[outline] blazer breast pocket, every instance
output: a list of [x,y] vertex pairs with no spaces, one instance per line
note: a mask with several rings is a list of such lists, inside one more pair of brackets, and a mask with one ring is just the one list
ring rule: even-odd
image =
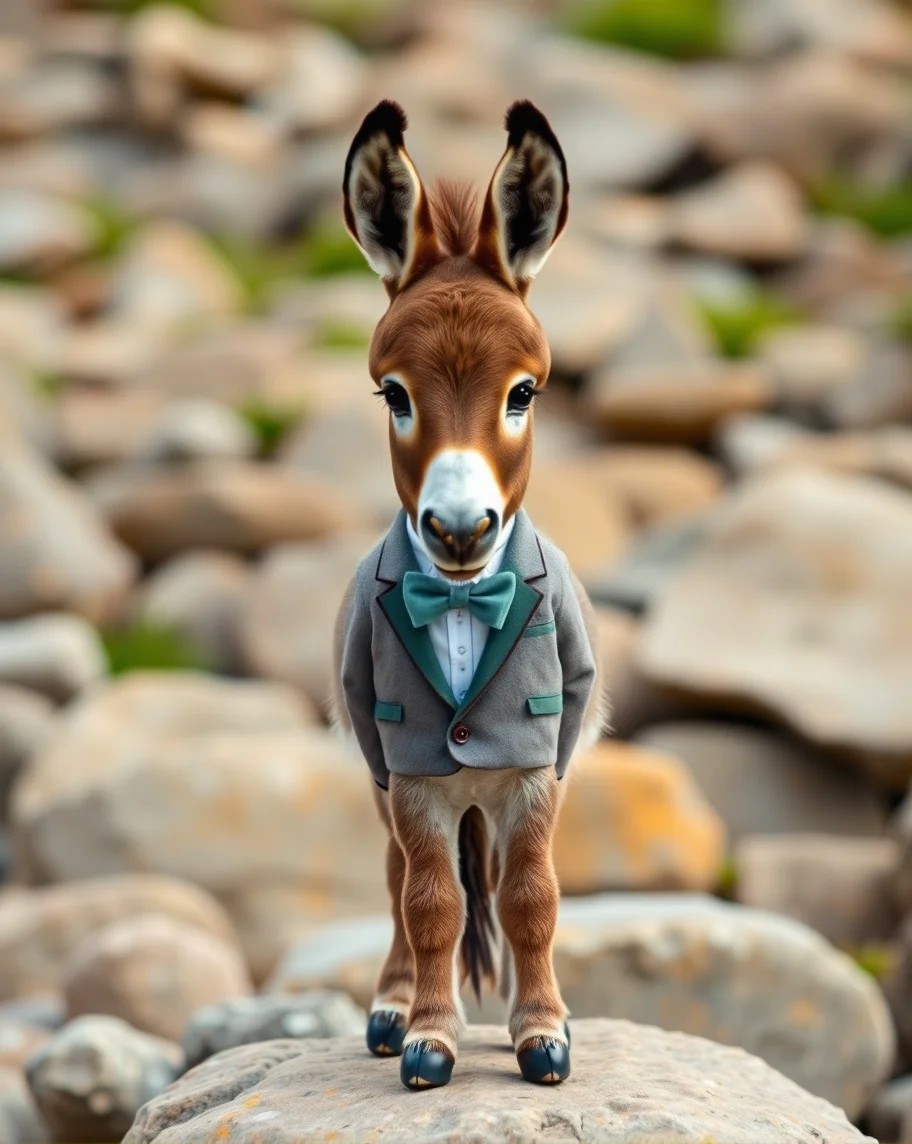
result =
[[374,718],[378,720],[397,723],[403,722],[403,708],[401,704],[392,702],[376,701],[374,707]]
[[558,694],[546,695],[534,697],[528,697],[527,702],[528,710],[534,716],[558,714],[562,713],[563,707],[562,694]]
[[523,638],[531,638],[549,635],[555,632],[555,622],[553,619],[548,621],[529,625],[525,630],[523,634]]

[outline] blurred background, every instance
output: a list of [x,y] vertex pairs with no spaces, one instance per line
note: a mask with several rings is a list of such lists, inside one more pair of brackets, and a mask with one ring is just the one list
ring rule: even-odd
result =
[[[91,1139],[119,1139],[139,1103],[182,1067],[239,1036],[224,1009],[218,1035],[185,1032],[195,1011],[228,998],[297,994],[315,1035],[360,1028],[388,935],[383,839],[366,766],[327,726],[332,620],[355,564],[396,512],[382,408],[371,395],[366,348],[387,297],[342,227],[340,186],[345,152],[362,115],[381,97],[399,100],[411,118],[407,146],[426,183],[450,175],[485,187],[504,148],[503,112],[514,99],[530,97],[546,112],[566,152],[572,190],[569,226],[529,296],[553,346],[553,381],[537,408],[535,471],[526,504],[537,526],[564,548],[597,604],[614,733],[575,766],[555,849],[565,898],[555,957],[574,1016],[623,1016],[743,1046],[891,1140],[912,1137],[912,932],[912,804],[904,798],[912,770],[912,6],[897,0],[572,0],[531,4],[432,0],[4,0],[0,8],[0,1058],[0,1107],[21,1140],[69,1139],[80,1116]],[[114,1111],[71,1091],[54,1066],[89,1043],[106,1070]]]

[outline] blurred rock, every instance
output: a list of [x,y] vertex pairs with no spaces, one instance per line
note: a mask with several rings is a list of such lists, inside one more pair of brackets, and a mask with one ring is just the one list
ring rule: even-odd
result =
[[[607,894],[567,899],[561,902],[555,949],[555,967],[564,998],[574,1018],[607,1015],[692,1033],[754,1052],[791,1079],[856,1115],[892,1069],[895,1034],[878,985],[848,958],[800,923],[700,895]],[[313,988],[344,988],[359,1004],[370,1005],[377,972],[390,944],[391,922],[386,918],[366,918],[319,928],[287,955],[268,987],[284,993]],[[492,998],[483,1011],[483,1020],[502,1020],[502,1005]]]
[[304,692],[321,710],[326,711],[331,690],[333,649],[332,636],[337,612],[358,562],[373,545],[372,535],[361,533],[351,536],[341,536],[317,545],[280,545],[272,548],[255,570],[238,611],[238,635],[242,663],[250,674],[288,683]]
[[35,1054],[27,1068],[29,1087],[56,1140],[95,1142],[122,1140],[139,1108],[162,1091],[179,1074],[183,1056],[177,1045],[130,1028],[125,1022],[106,1016],[86,1016],[71,1022]]
[[38,370],[46,369],[53,364],[64,335],[63,315],[60,306],[49,291],[10,282],[0,282],[0,350],[9,361]]
[[750,162],[732,168],[708,182],[673,198],[668,217],[668,232],[671,243],[717,256],[755,263],[777,263],[795,259],[803,252],[806,241],[806,225],[801,197],[795,185],[774,165],[762,162]]
[[211,157],[258,172],[279,174],[284,164],[283,141],[276,125],[260,113],[211,100],[195,102],[183,115],[181,129],[182,139],[200,158]]
[[906,1075],[890,1081],[875,1094],[865,1114],[864,1122],[866,1131],[873,1134],[878,1141],[891,1141],[903,1144],[912,1139],[912,1076]]
[[573,762],[554,840],[554,856],[562,891],[567,894],[588,894],[604,890],[712,889],[717,882],[725,851],[725,826],[706,803],[687,770],[677,759],[626,744],[604,742]]
[[896,1027],[899,1042],[901,1062],[907,1067],[912,1059],[912,920],[908,916],[900,929],[895,943],[893,964],[889,967],[881,983]]
[[159,568],[142,583],[135,606],[136,614],[145,624],[174,630],[202,656],[204,663],[210,670],[227,674],[239,673],[241,665],[239,631],[240,611],[251,576],[248,566],[238,557],[215,551],[197,550],[175,557]]
[[22,1071],[18,1068],[0,1066],[0,1138],[7,1144],[40,1144],[51,1139],[30,1092]]
[[214,460],[165,468],[139,466],[109,474],[107,481],[95,483],[95,498],[112,529],[119,539],[147,560],[161,560],[190,549],[211,548],[249,554],[283,541],[327,539],[361,523],[359,510],[333,484],[318,477],[263,463]]
[[635,526],[647,528],[703,511],[718,499],[722,489],[722,476],[715,466],[694,451],[658,446],[646,447],[614,445],[594,452],[579,454],[578,468],[592,475],[606,489],[616,494],[625,504]]
[[5,1021],[0,1013],[0,1069],[10,1068],[21,1069],[30,1055],[51,1037],[51,1031],[23,1022]]
[[55,457],[61,465],[78,467],[131,459],[138,456],[148,441],[151,426],[159,419],[167,401],[166,396],[154,390],[121,390],[99,389],[86,386],[74,386],[65,388],[55,403],[54,415],[55,433]]
[[253,987],[238,945],[162,914],[148,913],[115,922],[91,934],[75,949],[64,972],[63,991],[69,1018],[95,1013],[121,1018],[136,1029],[174,1041],[180,1040],[188,1021],[197,1010],[235,997],[247,997]]
[[[48,992],[32,994],[27,996],[0,1002],[0,1025],[9,1026],[22,1026],[46,1032],[55,1031],[63,1025],[65,1018],[65,1013],[62,1000],[57,993]],[[18,888],[15,893],[25,892]]]
[[144,459],[157,463],[167,463],[211,459],[243,459],[252,456],[256,451],[257,443],[252,430],[238,413],[224,405],[204,398],[189,398],[169,404],[151,429],[141,453]]
[[89,253],[95,240],[91,217],[80,208],[47,195],[0,189],[0,272],[7,274],[13,272],[46,273]]
[[[31,880],[80,877],[127,870],[171,873],[212,890],[233,913],[236,900],[268,895],[274,887],[293,886],[300,915],[264,917],[244,945],[255,975],[264,973],[283,949],[273,945],[292,926],[385,902],[385,832],[372,804],[372,784],[363,762],[328,732],[307,726],[307,710],[298,697],[278,684],[220,681],[203,676],[132,674],[99,690],[71,711],[49,749],[33,761],[17,787],[12,812],[13,840],[20,873]],[[143,799],[144,815],[136,816],[137,798]],[[288,911],[289,899],[279,897],[280,910]],[[83,760],[78,769],[68,764],[74,757]]]
[[238,314],[243,306],[242,288],[228,265],[202,236],[190,227],[171,221],[149,222],[133,239],[120,263],[112,285],[111,314],[122,322],[157,331],[185,327],[189,324],[216,321]]
[[64,885],[17,892],[0,898],[0,999],[30,998],[43,993],[54,993],[60,988],[65,966],[74,950],[87,936],[113,922],[148,913],[162,914],[222,939],[232,940],[232,926],[221,907],[203,890],[170,878],[128,873],[121,877],[101,878]]
[[[54,707],[46,697],[21,687],[0,682],[0,824],[6,820],[10,789],[17,774],[46,743],[54,725]],[[0,662],[2,662],[2,633],[5,625],[0,625]]]
[[80,617],[66,614],[50,614],[12,622],[0,623],[0,683],[10,684],[43,694],[53,701],[66,703],[96,683],[106,673],[105,653],[96,631]]
[[273,82],[259,95],[258,102],[267,116],[287,132],[310,132],[336,127],[368,103],[364,96],[367,68],[349,41],[326,27],[298,25],[283,36],[283,59],[281,67],[273,75]]
[[0,620],[59,608],[77,612],[96,622],[117,609],[134,576],[134,562],[128,553],[110,536],[97,514],[75,485],[58,476],[26,444],[9,442],[0,450],[0,530],[5,538],[0,553]]
[[[581,1021],[574,1023],[574,1082],[551,1091],[526,1089],[522,1101],[504,1101],[504,1087],[516,1084],[517,1070],[499,1025],[472,1026],[464,1039],[462,1069],[473,1071],[471,1099],[456,1102],[439,1092],[425,1095],[418,1118],[403,1115],[403,1098],[383,1064],[361,1067],[364,1051],[361,1038],[341,1038],[319,1045],[283,1040],[235,1049],[202,1065],[141,1111],[124,1144],[150,1144],[178,1133],[190,1140],[213,1139],[225,1124],[239,1144],[250,1144],[260,1136],[265,1119],[274,1144],[323,1140],[341,1136],[390,1142],[414,1139],[417,1121],[424,1139],[579,1140],[581,1131],[592,1137],[593,1125],[603,1141],[671,1139],[669,1131],[680,1144],[741,1144],[749,1135],[754,1144],[770,1144],[786,1139],[799,1144],[871,1142],[849,1124],[843,1112],[799,1089],[755,1058],[701,1040],[613,1021]],[[606,1080],[605,1061],[612,1063]]]
[[898,845],[890,838],[852,838],[841,835],[793,834],[789,835],[746,837],[739,842],[734,853],[738,900],[745,904],[789,917],[811,926],[836,945],[857,948],[885,942],[892,937],[900,917],[893,884],[899,861]]
[[524,506],[540,530],[563,550],[577,575],[582,577],[614,562],[625,550],[629,541],[629,524],[623,503],[615,492],[600,481],[596,473],[574,462],[554,461],[533,466],[531,477],[524,501]]
[[310,993],[284,996],[273,994],[230,1000],[209,1006],[195,1013],[184,1031],[182,1042],[188,1068],[194,1067],[214,1054],[245,1044],[288,1038],[301,1039],[363,1035],[366,1025],[366,1014],[342,991],[314,991]]
[[118,109],[118,93],[115,83],[99,69],[74,59],[46,58],[23,69],[3,85],[3,96],[0,102],[0,142],[14,142],[69,129],[111,121]]
[[767,414],[746,413],[733,415],[721,421],[714,436],[714,449],[736,477],[743,477],[772,466],[793,441],[804,440],[805,433],[799,425],[783,416]]
[[858,378],[865,364],[865,342],[857,335],[838,326],[790,326],[770,333],[761,341],[759,357],[768,370],[778,406],[797,413],[813,410],[824,400]]
[[863,429],[890,425],[897,421],[912,420],[912,388],[909,384],[909,378],[912,374],[912,352],[901,346],[886,346],[869,358],[862,376],[833,393],[824,404],[823,414],[831,424],[844,429]]
[[907,496],[874,482],[798,470],[757,478],[715,511],[701,547],[664,592],[648,618],[638,661],[648,679],[727,710],[757,712],[787,725],[821,747],[846,755],[881,781],[896,787],[912,775],[912,732],[902,666],[912,661],[912,632],[901,622],[912,566],[912,507]]
[[770,730],[724,722],[682,721],[646,726],[635,735],[636,743],[681,760],[689,769],[699,790],[723,821],[733,842],[750,835],[823,834],[870,837],[882,834],[885,824],[885,808],[873,787],[853,769],[840,768],[809,746]]

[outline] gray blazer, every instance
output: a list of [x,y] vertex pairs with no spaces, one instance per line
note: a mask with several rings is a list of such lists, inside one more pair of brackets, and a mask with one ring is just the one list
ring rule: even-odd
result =
[[387,535],[358,565],[347,616],[340,616],[342,697],[358,740],[376,782],[386,789],[391,774],[446,776],[464,767],[489,768],[556,766],[558,778],[563,775],[581,731],[595,676],[594,654],[572,574],[564,554],[535,531],[526,513],[520,510],[501,567],[517,573],[516,594],[502,630],[491,629],[479,665],[462,703],[457,703],[437,660],[427,628],[414,628],[403,603],[402,579],[406,571],[417,568],[407,531],[405,512],[400,512]]

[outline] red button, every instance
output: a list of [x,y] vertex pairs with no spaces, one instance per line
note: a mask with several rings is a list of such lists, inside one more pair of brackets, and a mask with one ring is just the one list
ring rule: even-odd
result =
[[469,729],[463,724],[458,724],[453,730],[452,734],[455,742],[459,744],[464,744],[469,739],[470,735]]

